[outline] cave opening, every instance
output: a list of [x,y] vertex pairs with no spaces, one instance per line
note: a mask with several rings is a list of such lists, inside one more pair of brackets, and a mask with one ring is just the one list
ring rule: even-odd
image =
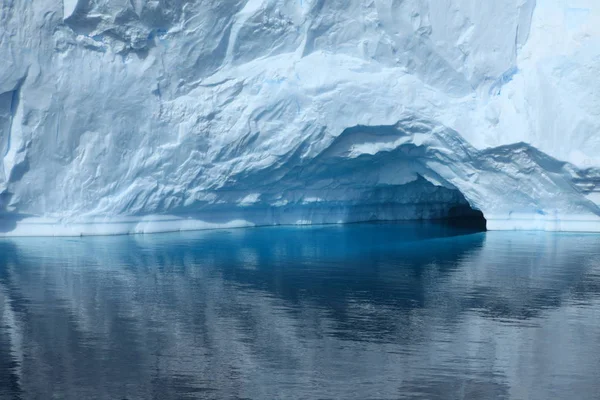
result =
[[445,223],[450,226],[460,228],[466,228],[484,232],[487,231],[487,222],[483,213],[479,210],[473,209],[469,204],[461,204],[451,207],[448,211],[447,217],[442,220]]
[[482,232],[487,231],[487,221],[482,211],[474,208],[471,205],[460,190],[456,189],[450,189],[455,192],[454,197],[457,201],[453,204],[449,204],[446,210],[446,214],[442,220],[446,224],[451,227],[462,228]]
[[472,207],[460,190],[450,185],[444,186],[434,184],[418,174],[417,179],[408,183],[396,185],[383,185],[372,188],[365,188],[361,195],[354,198],[354,202],[347,208],[347,215],[343,218],[345,222],[378,221],[420,221],[426,223],[434,223],[456,228],[466,229],[470,231],[486,231],[487,222],[482,212]]

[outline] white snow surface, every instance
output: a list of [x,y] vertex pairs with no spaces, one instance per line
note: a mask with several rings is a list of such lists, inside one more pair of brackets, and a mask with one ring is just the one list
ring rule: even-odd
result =
[[0,7],[0,230],[2,235],[66,235],[111,234],[278,224],[301,224],[444,217],[452,206],[466,202],[484,213],[490,229],[524,229],[600,231],[600,3],[596,0],[124,0],[3,0]]

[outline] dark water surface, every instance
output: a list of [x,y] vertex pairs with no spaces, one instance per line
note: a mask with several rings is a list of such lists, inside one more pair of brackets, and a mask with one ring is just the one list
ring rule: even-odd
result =
[[496,232],[456,236],[464,232],[436,225],[392,224],[361,224],[305,228],[261,228],[160,235],[82,238],[31,238],[0,241],[0,399],[100,399],[327,398],[350,399],[600,399],[600,235]]

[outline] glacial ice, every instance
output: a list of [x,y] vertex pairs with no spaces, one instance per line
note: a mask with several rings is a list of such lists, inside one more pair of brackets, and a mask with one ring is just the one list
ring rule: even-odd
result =
[[0,152],[0,230],[2,235],[67,235],[110,234],[280,224],[334,223],[373,220],[441,218],[466,205],[483,212],[490,230],[528,229],[600,232],[600,5],[594,0],[505,0],[484,2],[471,0],[170,0],[51,0],[40,2],[5,0],[0,6]]

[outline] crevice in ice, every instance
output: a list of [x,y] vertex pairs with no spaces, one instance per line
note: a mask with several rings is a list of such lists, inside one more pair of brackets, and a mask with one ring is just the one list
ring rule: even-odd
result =
[[22,77],[17,83],[15,87],[11,93],[11,100],[10,107],[11,121],[15,115],[19,105],[20,99],[20,94],[21,88],[26,78],[27,77]]
[[526,0],[520,7],[519,12],[519,16],[518,23],[516,31],[515,44],[515,52],[518,52],[520,48],[524,46],[529,38],[534,11],[536,7],[537,0]]
[[489,94],[497,96],[501,94],[502,88],[507,84],[512,81],[515,76],[519,73],[519,69],[515,66],[513,66],[503,73],[492,85],[489,90]]
[[[2,154],[5,158],[9,152],[11,145],[11,139],[14,121],[19,105],[21,95],[20,94],[21,88],[26,78],[27,77],[22,77],[16,84],[12,91],[5,92],[0,94],[0,133]],[[0,163],[2,166],[2,173],[5,175],[3,163]],[[4,176],[5,183],[8,177]]]

